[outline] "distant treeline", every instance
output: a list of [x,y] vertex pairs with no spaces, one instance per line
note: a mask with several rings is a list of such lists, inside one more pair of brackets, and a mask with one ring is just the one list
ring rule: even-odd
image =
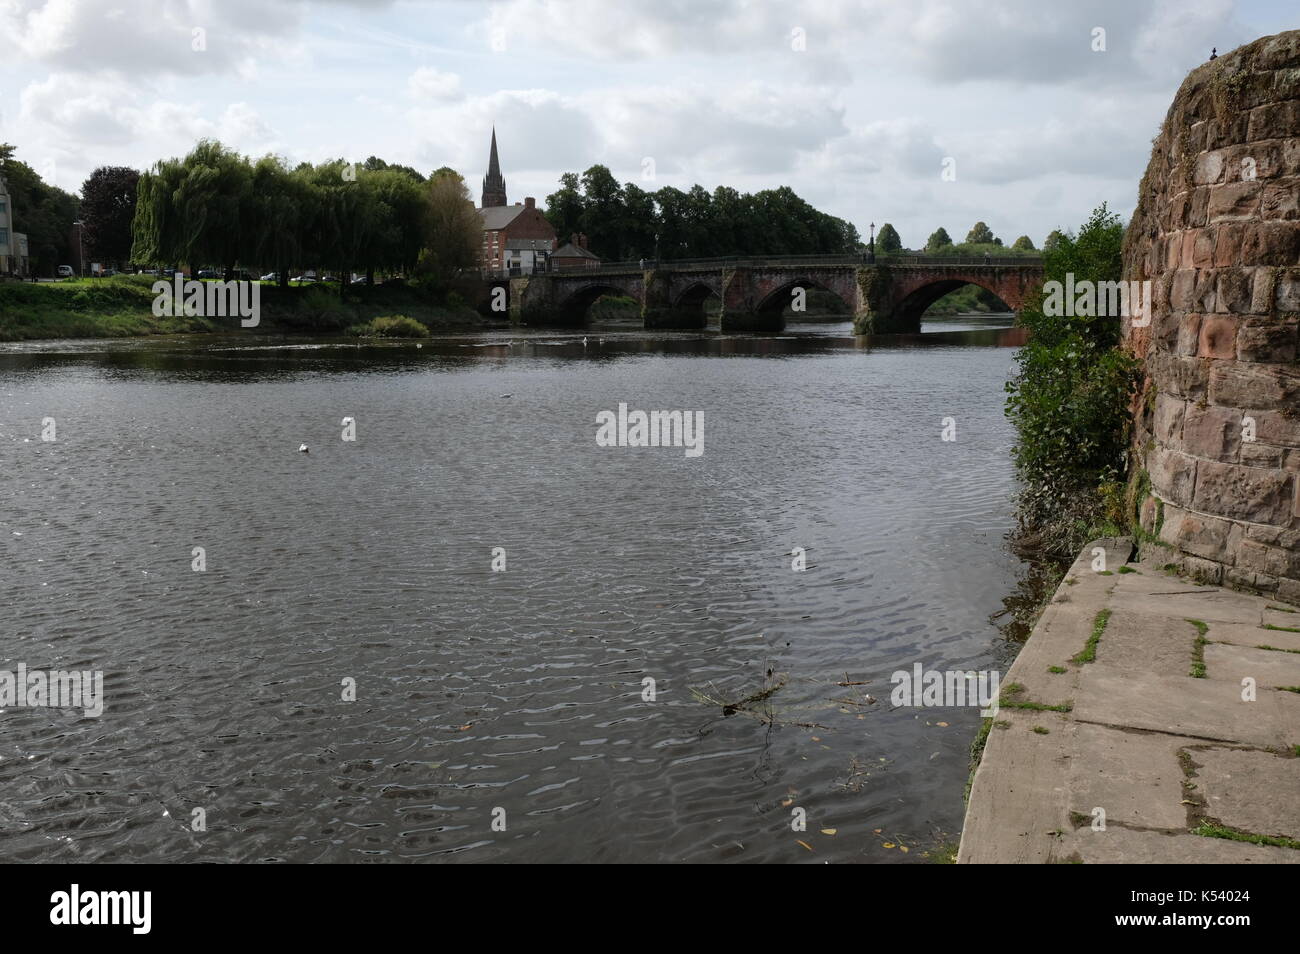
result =
[[697,184],[686,192],[668,185],[650,193],[631,182],[620,185],[608,168],[596,164],[583,173],[563,173],[559,190],[546,197],[546,214],[562,244],[574,233],[586,233],[590,250],[606,261],[630,261],[657,256],[663,260],[704,257],[856,252],[862,243],[854,225],[816,209],[785,186],[749,194],[721,185],[711,193]]

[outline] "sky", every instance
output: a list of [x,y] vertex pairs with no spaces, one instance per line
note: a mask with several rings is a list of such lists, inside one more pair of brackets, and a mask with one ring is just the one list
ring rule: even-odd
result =
[[1264,35],[1300,26],[1295,0],[814,0],[806,3],[747,0],[87,0],[0,0],[0,138],[46,179],[73,192],[98,165],[145,167],[185,153],[202,137],[214,138],[250,156],[278,153],[293,162],[379,157],[427,172],[447,164],[463,174],[477,199],[494,123],[511,203],[555,192],[560,174],[600,163],[643,188],[729,185],[746,192],[787,185],[818,208],[852,222],[866,238],[869,223],[892,222],[908,247],[919,247],[941,225],[958,241],[980,219],[1007,243],[1027,233],[1037,246],[1052,229],[1078,227],[1101,202],[1128,218],[1154,137],[1182,78],[1216,47],[1222,53]]

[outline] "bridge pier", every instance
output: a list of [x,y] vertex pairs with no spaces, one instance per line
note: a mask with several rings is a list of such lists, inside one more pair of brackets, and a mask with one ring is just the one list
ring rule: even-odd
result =
[[644,329],[667,329],[700,330],[707,326],[707,316],[703,309],[694,309],[674,307],[672,296],[672,273],[659,269],[651,269],[643,273],[643,294],[641,314]]

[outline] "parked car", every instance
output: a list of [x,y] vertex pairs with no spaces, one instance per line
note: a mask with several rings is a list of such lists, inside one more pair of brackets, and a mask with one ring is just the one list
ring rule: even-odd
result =
[[274,283],[279,281],[279,272],[271,272],[261,276],[261,281]]
[[214,270],[208,269],[198,270],[195,277],[199,279],[216,279],[221,276]]
[[325,282],[337,282],[339,281],[338,277],[331,274],[327,274],[321,277],[320,281]]
[[292,277],[290,280],[291,283],[304,284],[312,284],[316,283],[316,279],[313,277],[305,275],[301,275],[296,277]]
[[351,282],[352,285],[364,285],[368,282],[366,276],[357,276],[352,279]]
[[69,278],[74,276],[74,271],[71,265],[59,265],[57,268],[57,276],[60,278]]

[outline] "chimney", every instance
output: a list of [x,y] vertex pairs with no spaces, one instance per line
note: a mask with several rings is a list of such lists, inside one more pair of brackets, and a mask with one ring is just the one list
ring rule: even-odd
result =
[[572,233],[569,240],[571,244],[577,247],[581,247],[579,243],[579,233]]
[[526,197],[524,202],[525,208],[530,209],[535,209],[535,197]]
[[581,241],[581,246],[584,250],[588,248],[588,237],[586,233],[581,233],[580,237]]

